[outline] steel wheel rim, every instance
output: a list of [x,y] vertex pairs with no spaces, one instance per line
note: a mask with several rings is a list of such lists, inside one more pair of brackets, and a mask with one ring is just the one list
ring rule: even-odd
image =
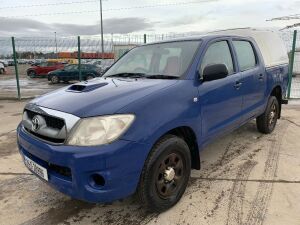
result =
[[277,117],[277,108],[275,102],[273,102],[271,106],[271,110],[269,116],[269,124],[271,127],[275,124]]
[[52,77],[52,82],[55,83],[59,82],[58,81],[58,78],[55,76]]
[[155,184],[158,193],[161,198],[165,199],[170,197],[175,194],[181,185],[184,178],[183,173],[184,175],[184,162],[182,156],[176,153],[172,153],[168,155],[167,155],[160,163],[157,169]]

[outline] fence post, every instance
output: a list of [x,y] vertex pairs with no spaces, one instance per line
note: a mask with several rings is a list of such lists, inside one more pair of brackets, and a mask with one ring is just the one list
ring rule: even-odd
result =
[[294,30],[293,38],[293,42],[291,54],[290,61],[289,71],[288,88],[288,99],[290,98],[290,94],[291,90],[292,79],[294,63],[295,50],[296,46],[297,34],[297,30]]
[[14,61],[15,71],[17,86],[18,99],[20,100],[21,98],[20,92],[19,77],[18,69],[17,58],[15,47],[15,41],[14,37],[10,38],[12,39],[13,57]]
[[80,42],[80,36],[78,36],[78,64],[79,76],[79,80],[82,81],[81,65],[81,57]]
[[148,43],[147,42],[147,36],[148,35],[144,34],[144,44]]

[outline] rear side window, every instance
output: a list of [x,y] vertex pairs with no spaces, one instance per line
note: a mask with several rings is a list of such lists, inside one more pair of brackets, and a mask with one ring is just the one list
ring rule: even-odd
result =
[[236,51],[237,57],[240,67],[241,71],[245,71],[251,69],[255,67],[257,63],[254,51],[252,46],[250,42],[246,41],[233,41],[233,44]]
[[233,74],[234,72],[233,62],[231,52],[227,41],[220,41],[210,45],[206,52],[202,62],[201,69],[202,72],[207,65],[220,64],[225,64],[227,67],[229,74]]

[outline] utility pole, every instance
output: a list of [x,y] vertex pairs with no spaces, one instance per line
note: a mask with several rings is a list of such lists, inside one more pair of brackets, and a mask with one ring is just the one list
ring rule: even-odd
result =
[[57,53],[58,55],[57,48],[57,41],[56,32],[54,32],[55,38],[55,46],[56,58],[58,58],[58,56]]
[[102,54],[102,59],[104,59],[104,47],[103,32],[103,23],[102,8],[102,0],[100,0],[100,17],[101,31],[101,40]]

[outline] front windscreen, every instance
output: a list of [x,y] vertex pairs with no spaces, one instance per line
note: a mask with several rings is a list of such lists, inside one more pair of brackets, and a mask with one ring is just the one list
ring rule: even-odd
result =
[[181,41],[164,43],[152,44],[139,47],[133,49],[125,55],[117,62],[106,72],[105,76],[112,76],[118,74],[136,74],[138,73],[151,76],[152,75],[168,76],[181,77],[187,70],[192,61],[195,54],[199,46],[200,42],[199,40],[197,41]]

